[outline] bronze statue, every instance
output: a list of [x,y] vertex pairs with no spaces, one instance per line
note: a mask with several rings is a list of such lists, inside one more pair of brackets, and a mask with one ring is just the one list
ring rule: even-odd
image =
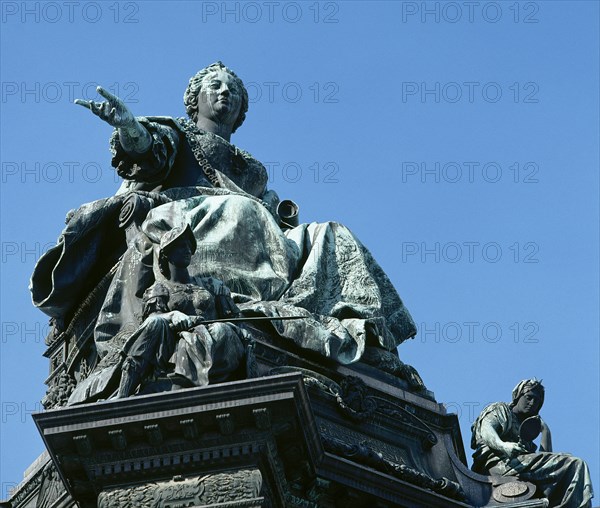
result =
[[[100,88],[104,102],[75,101],[115,128],[111,140],[112,164],[125,181],[115,196],[89,203],[70,213],[59,243],[39,260],[30,283],[34,305],[58,320],[72,314],[100,281],[110,284],[94,327],[94,340],[98,354],[98,367],[115,364],[123,347],[143,322],[143,294],[155,281],[153,260],[164,235],[173,229],[189,224],[199,246],[189,265],[191,278],[211,277],[225,283],[242,315],[273,317],[302,316],[306,319],[272,321],[268,333],[344,364],[382,356],[363,354],[373,348],[395,353],[397,345],[416,335],[416,326],[392,284],[366,248],[346,227],[334,222],[295,225],[289,218],[289,201],[283,208],[275,191],[267,189],[267,169],[251,155],[230,143],[230,136],[244,121],[248,105],[247,90],[235,73],[217,61],[192,77],[183,98],[189,118],[135,117],[120,99]],[[120,232],[116,224],[133,198],[143,205],[136,235]],[[70,403],[91,400],[104,388],[88,386],[84,391],[77,389]],[[407,370],[396,358],[392,370],[412,372],[408,381],[417,388],[424,387],[411,368]]]
[[[536,485],[540,493],[550,501],[550,506],[557,508],[590,508],[593,494],[588,467],[584,461],[568,454],[552,452],[552,442],[549,428],[538,414],[544,402],[545,390],[540,381],[530,379],[521,381],[513,391],[511,404],[500,402],[486,406],[472,426],[473,470],[478,473],[501,476],[515,476]],[[541,439],[539,451],[533,441],[541,432]]]

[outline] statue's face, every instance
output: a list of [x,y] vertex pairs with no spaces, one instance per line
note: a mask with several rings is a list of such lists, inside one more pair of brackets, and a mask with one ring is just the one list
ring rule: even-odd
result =
[[192,253],[192,246],[189,240],[184,237],[179,237],[166,248],[165,254],[169,262],[173,265],[179,267],[187,267],[191,263]]
[[516,404],[513,408],[513,412],[527,417],[533,416],[538,414],[541,408],[542,404],[542,398],[538,391],[534,390],[527,392],[519,398]]
[[216,122],[233,126],[240,112],[242,97],[241,91],[236,79],[226,72],[221,70],[211,72],[204,77],[198,99],[198,115]]

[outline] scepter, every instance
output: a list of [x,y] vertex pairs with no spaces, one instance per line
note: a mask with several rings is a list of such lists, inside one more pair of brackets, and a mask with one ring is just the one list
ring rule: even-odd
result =
[[257,316],[247,317],[225,318],[216,319],[208,320],[204,320],[201,316],[197,316],[193,321],[192,327],[200,325],[204,325],[222,322],[236,322],[259,321],[264,321],[287,320],[301,319],[305,319],[309,316]]

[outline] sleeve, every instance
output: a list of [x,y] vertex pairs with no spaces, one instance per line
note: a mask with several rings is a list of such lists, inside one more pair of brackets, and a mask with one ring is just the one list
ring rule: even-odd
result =
[[123,179],[149,183],[159,183],[167,177],[174,163],[179,142],[179,134],[174,128],[151,121],[144,117],[137,117],[138,121],[148,130],[152,138],[152,144],[147,152],[134,157],[124,150],[120,143],[118,129],[114,130],[110,140],[110,148],[112,156],[111,164]]
[[233,301],[230,290],[221,280],[210,277],[200,279],[203,286],[214,295],[217,315],[221,318],[233,317],[239,315],[240,311]]
[[471,446],[474,450],[481,440],[482,442],[481,431],[482,422],[487,421],[494,428],[501,439],[508,429],[510,422],[509,407],[504,403],[494,403],[485,407],[473,424],[472,429],[472,437]]

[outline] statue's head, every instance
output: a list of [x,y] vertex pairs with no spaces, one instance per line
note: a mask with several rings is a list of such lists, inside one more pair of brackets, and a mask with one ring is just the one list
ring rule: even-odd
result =
[[197,244],[195,237],[189,224],[184,227],[176,227],[171,229],[162,236],[160,243],[158,264],[161,272],[164,276],[168,278],[170,274],[169,263],[179,266],[188,267],[191,261],[191,256],[196,252]]
[[544,403],[545,389],[541,382],[534,378],[521,381],[513,390],[512,395],[512,402],[510,403],[510,407],[515,409],[515,412],[518,412],[529,415],[534,415],[538,413]]
[[184,104],[188,115],[192,121],[197,122],[198,116],[198,106],[199,96],[202,89],[203,83],[215,73],[220,71],[225,72],[233,79],[239,89],[241,97],[241,104],[238,116],[233,125],[232,132],[235,132],[240,125],[244,122],[249,103],[247,90],[242,81],[234,72],[219,61],[208,66],[201,70],[191,78],[184,94]]

